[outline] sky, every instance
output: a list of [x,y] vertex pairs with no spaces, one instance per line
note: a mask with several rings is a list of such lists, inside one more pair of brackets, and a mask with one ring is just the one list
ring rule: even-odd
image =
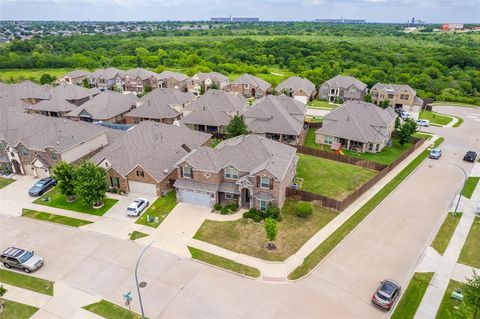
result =
[[319,18],[333,18],[364,19],[368,22],[405,22],[413,17],[429,23],[471,23],[480,22],[480,0],[0,0],[0,20],[46,20],[105,21],[154,21],[177,20],[187,21],[198,20],[208,20],[212,17],[232,16],[237,17],[258,17],[262,20],[301,21]]

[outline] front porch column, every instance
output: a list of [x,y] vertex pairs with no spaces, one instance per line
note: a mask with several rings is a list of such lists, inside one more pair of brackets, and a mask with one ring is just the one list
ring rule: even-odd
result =
[[366,143],[362,143],[362,153],[365,153],[366,151]]
[[350,140],[347,140],[347,145],[346,149],[349,150],[350,150]]

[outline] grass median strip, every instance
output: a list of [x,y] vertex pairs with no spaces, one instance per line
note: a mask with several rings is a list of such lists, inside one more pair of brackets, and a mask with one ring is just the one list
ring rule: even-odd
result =
[[480,217],[475,217],[475,218],[469,232],[464,245],[462,249],[459,257],[458,262],[476,268],[480,268],[480,247],[478,239],[480,238]]
[[403,294],[394,312],[391,317],[391,319],[405,319],[414,318],[416,312],[426,291],[433,276],[433,273],[415,273]]
[[458,224],[461,218],[462,213],[457,213],[455,214],[449,213],[446,217],[443,223],[435,237],[433,241],[431,246],[439,253],[443,255]]
[[[335,231],[309,254],[304,260],[303,264],[296,268],[293,272],[289,274],[288,279],[293,280],[298,279],[306,275],[316,267],[342,240],[350,234],[353,229],[362,221],[407,177],[428,157],[430,151],[427,149],[421,153],[389,182],[356,212]],[[440,138],[434,143],[434,147],[436,147],[442,143],[444,139]]]
[[148,235],[148,234],[138,231],[133,231],[130,235],[130,240],[135,240],[140,238],[147,237]]
[[209,264],[241,274],[247,276],[255,278],[259,278],[261,274],[259,270],[255,268],[238,263],[229,259],[218,256],[189,246],[188,247],[193,259],[199,260]]
[[104,318],[109,319],[141,319],[141,316],[139,314],[132,312],[131,315],[129,310],[105,300],[101,300],[101,301],[82,307],[84,309]]
[[18,272],[0,269],[0,282],[3,283],[32,291],[51,296],[53,296],[54,286],[54,282],[36,277],[29,275],[23,274]]
[[468,177],[468,178],[462,191],[462,195],[467,198],[470,199],[477,185],[480,180],[480,177]]
[[92,222],[80,219],[59,215],[44,212],[33,210],[27,209],[23,209],[22,214],[23,217],[26,217],[54,223],[61,224],[73,227],[79,227],[85,225],[93,223]]
[[0,315],[0,318],[5,319],[27,319],[32,317],[39,309],[35,307],[21,303],[5,299],[3,306],[3,311]]

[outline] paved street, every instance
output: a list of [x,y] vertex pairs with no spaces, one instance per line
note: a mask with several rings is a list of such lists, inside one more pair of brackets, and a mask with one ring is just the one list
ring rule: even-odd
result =
[[[370,298],[379,281],[387,277],[394,279],[405,285],[412,272],[438,228],[451,201],[460,187],[463,177],[459,169],[451,164],[456,163],[470,171],[471,165],[460,160],[467,148],[480,151],[480,136],[474,134],[480,132],[480,110],[455,107],[435,107],[436,111],[461,117],[466,121],[458,128],[442,128],[432,127],[428,130],[444,136],[446,140],[442,147],[444,155],[439,161],[427,160],[382,203],[375,210],[310,276],[293,284],[270,284],[247,279],[153,248],[146,253],[141,264],[141,279],[149,282],[143,293],[146,315],[152,318],[385,318],[388,314],[371,305]],[[9,216],[8,208],[4,212],[4,197],[0,196],[2,210],[0,220],[0,247],[15,245],[33,249],[46,258],[46,264],[35,275],[53,280],[64,286],[76,288],[97,299],[104,298],[122,305],[121,294],[133,288],[133,270],[135,261],[143,246],[135,243],[96,233],[87,229],[75,229]],[[21,200],[21,194],[12,194],[11,201]],[[138,303],[134,294],[133,308],[138,311]],[[69,300],[64,300],[64,307],[68,306]],[[72,301],[72,307],[78,306]]]

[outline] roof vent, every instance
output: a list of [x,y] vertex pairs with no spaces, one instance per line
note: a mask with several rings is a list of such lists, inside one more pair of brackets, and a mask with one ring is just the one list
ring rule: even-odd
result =
[[182,144],[181,147],[186,151],[189,153],[191,150],[186,144]]
[[170,169],[166,168],[163,170],[163,172],[165,175],[168,174],[169,170]]

